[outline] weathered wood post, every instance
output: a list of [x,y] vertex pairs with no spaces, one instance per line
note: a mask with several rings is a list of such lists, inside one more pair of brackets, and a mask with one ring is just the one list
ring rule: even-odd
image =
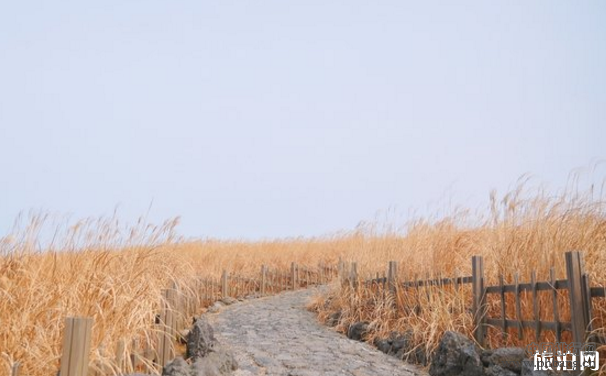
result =
[[295,290],[296,288],[297,281],[296,280],[296,266],[295,262],[292,262],[291,265],[291,272],[292,286],[292,290]]
[[479,346],[484,347],[485,343],[485,333],[484,321],[486,314],[484,278],[483,260],[482,256],[472,256],[472,280],[473,302],[473,316],[475,328],[474,337]]
[[357,262],[352,262],[351,266],[350,277],[350,286],[354,289],[356,289],[358,286],[358,279]]
[[298,289],[300,286],[301,279],[300,272],[300,266],[297,264],[295,264],[295,269],[296,285]]
[[[389,261],[387,277],[385,278],[387,282],[387,287],[391,296],[393,297],[393,307],[398,311],[399,309],[398,298],[397,294],[398,290],[398,275],[397,277],[398,269],[398,265],[396,261]],[[385,295],[385,290],[383,292]]]
[[582,288],[584,295],[586,317],[588,325],[587,326],[587,331],[586,342],[597,342],[597,338],[594,338],[594,334],[593,319],[592,315],[593,309],[591,291],[589,276],[587,273],[582,273]]
[[163,308],[160,317],[160,322],[161,330],[159,334],[158,349],[158,363],[163,367],[175,357],[174,341],[176,338],[177,317],[175,309],[177,305],[177,291],[174,289],[162,289],[163,301]]
[[125,369],[125,352],[126,348],[124,340],[121,339],[117,342],[116,347],[116,355],[115,359],[116,363],[117,366],[120,371],[124,371]]
[[535,341],[538,343],[540,340],[542,327],[540,322],[539,299],[537,287],[537,280],[536,271],[532,269],[531,274],[531,283],[532,299],[533,313],[534,323]]
[[223,270],[221,281],[222,297],[225,298],[229,296],[228,276],[226,270]]
[[396,261],[389,261],[388,268],[388,277],[387,275],[388,287],[389,291],[395,296],[397,292],[397,277],[398,265]]
[[591,318],[590,305],[591,299],[587,296],[585,284],[582,277],[584,273],[582,256],[580,252],[565,252],[567,279],[568,279],[571,317],[571,324],[574,343],[584,343],[587,336]]
[[93,322],[93,318],[77,317],[68,317],[65,322],[65,328],[64,333],[60,372],[61,376],[87,376],[88,372],[91,341],[91,331]]
[[183,329],[186,325],[186,319],[187,303],[186,296],[183,291],[182,292],[177,283],[173,281],[171,287],[174,295],[172,304],[173,313],[175,316],[175,333]]
[[[147,360],[147,361],[151,362],[158,358],[158,351],[154,347],[152,342],[146,340],[143,352],[143,359]],[[161,333],[162,333],[160,329],[158,329],[156,337],[157,339],[157,345],[159,346],[161,342],[162,338]],[[147,372],[150,373],[156,371],[155,367],[151,367],[147,362],[145,366]],[[156,327],[160,327],[157,324]]]
[[320,263],[319,268],[319,284],[323,284],[324,282],[324,264],[322,263]]
[[138,351],[139,353],[139,339],[135,337],[132,341],[131,348],[131,352],[130,359],[133,371],[137,371],[140,361]]
[[[189,309],[188,314],[186,318],[196,315],[199,309],[198,305],[201,299],[200,296],[200,281],[198,277],[194,279],[192,290],[188,292]],[[186,326],[190,323],[186,320]]]
[[339,257],[338,268],[338,276],[341,286],[344,286],[346,282],[345,271],[345,265],[341,257]]
[[20,362],[15,362],[12,367],[12,369],[11,376],[20,376],[20,370],[21,366]]
[[265,295],[266,293],[267,274],[267,269],[266,265],[262,265],[261,268],[261,295]]

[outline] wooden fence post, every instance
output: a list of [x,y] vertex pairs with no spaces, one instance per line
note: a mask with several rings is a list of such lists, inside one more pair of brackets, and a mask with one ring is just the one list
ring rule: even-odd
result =
[[297,284],[296,277],[296,265],[293,261],[291,264],[291,271],[292,285],[292,289],[295,290],[296,288],[296,282]]
[[[153,344],[146,340],[143,353],[143,358],[149,362],[152,362],[153,360],[158,358],[157,353],[158,355],[158,351],[154,348]],[[149,366],[149,364],[145,364],[146,371],[149,371],[146,373],[150,373],[156,370]],[[160,336],[156,336],[158,339],[158,345],[160,342],[161,338]],[[162,333],[159,329],[157,333]]]
[[485,343],[485,332],[484,321],[486,314],[485,298],[484,277],[483,260],[482,256],[472,256],[472,279],[473,301],[473,316],[475,328],[474,335],[476,341],[480,347],[484,347]]
[[12,371],[11,376],[20,376],[20,369],[21,365],[20,362],[15,362],[12,367]]
[[395,295],[397,291],[397,276],[398,266],[396,261],[389,261],[388,272],[387,280],[388,282],[388,288],[391,293],[395,296]]
[[176,282],[172,282],[171,288],[174,294],[173,310],[175,317],[175,333],[181,330],[186,326],[187,306],[187,301],[185,293],[180,289]]
[[61,376],[87,376],[89,364],[89,357],[91,342],[91,330],[93,322],[93,318],[75,317],[68,317],[65,322],[65,328],[64,333],[60,372]]
[[358,287],[358,277],[357,266],[357,262],[352,262],[351,266],[350,277],[350,286],[355,289],[356,288]]
[[201,293],[200,295],[201,287],[200,280],[201,279],[197,278],[194,280],[194,284],[193,291],[189,294],[191,294],[190,299],[190,315],[195,316],[199,311],[199,305],[201,301]]
[[300,266],[297,264],[295,264],[295,271],[296,283],[296,287],[299,288],[300,286],[300,280],[301,282],[300,273]]
[[323,284],[324,282],[324,264],[322,263],[320,263],[319,270],[319,284]]
[[223,270],[221,281],[222,297],[225,298],[229,296],[228,276],[226,270]]
[[345,266],[343,261],[341,257],[339,257],[338,268],[338,276],[341,286],[344,286],[346,282],[345,273]]
[[162,290],[163,298],[163,309],[160,318],[161,322],[160,323],[161,326],[159,335],[158,352],[158,360],[161,367],[164,367],[167,363],[173,359],[175,355],[174,342],[176,338],[176,331],[177,319],[175,310],[177,302],[177,291],[174,289],[166,289]]
[[582,289],[584,294],[585,300],[584,306],[585,306],[586,317],[588,325],[587,328],[587,332],[586,342],[598,342],[593,336],[593,320],[592,315],[593,309],[591,291],[589,276],[587,273],[582,273]]
[[266,265],[262,265],[261,270],[261,295],[263,295],[263,297],[266,293],[267,273],[267,269]]
[[125,371],[125,358],[124,356],[126,348],[124,340],[120,339],[117,344],[116,347],[116,357],[115,361],[117,366],[120,371]]
[[568,279],[571,317],[571,324],[574,343],[584,343],[586,339],[587,333],[589,327],[591,315],[590,308],[590,298],[588,298],[586,293],[583,278],[583,264],[582,257],[580,252],[565,252],[567,279]]
[[135,337],[132,341],[131,348],[131,354],[130,359],[133,371],[135,371],[136,372],[140,363],[139,354],[139,339]]

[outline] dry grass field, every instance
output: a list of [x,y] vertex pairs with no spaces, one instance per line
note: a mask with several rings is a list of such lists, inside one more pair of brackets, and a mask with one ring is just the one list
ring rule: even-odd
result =
[[196,277],[219,277],[223,269],[243,276],[258,277],[262,264],[288,271],[292,262],[316,266],[319,261],[335,264],[339,252],[344,252],[347,244],[343,239],[306,239],[250,243],[221,241],[188,242],[176,239],[174,233],[175,220],[158,227],[140,225],[134,228],[122,229],[114,220],[84,221],[64,231],[58,244],[40,248],[38,239],[44,218],[37,215],[23,231],[2,240],[0,264],[0,375],[8,375],[13,362],[21,361],[23,375],[48,375],[56,373],[60,358],[64,319],[69,316],[88,316],[94,318],[91,362],[101,361],[111,366],[118,340],[130,343],[135,337],[144,340],[154,335],[153,321],[161,303],[160,291],[174,282],[185,285]]
[[[399,276],[454,276],[471,274],[471,255],[483,255],[488,283],[495,284],[500,273],[510,280],[513,273],[518,272],[522,280],[528,280],[531,270],[536,270],[540,279],[547,279],[550,267],[555,266],[559,278],[565,277],[563,252],[570,250],[584,251],[585,266],[593,285],[606,285],[606,213],[603,198],[592,191],[565,193],[559,196],[548,196],[539,192],[526,195],[521,187],[502,198],[492,197],[490,214],[478,217],[462,211],[436,221],[418,220],[402,231],[377,231],[372,226],[328,237],[254,242],[230,241],[186,241],[174,236],[176,221],[170,221],[159,227],[148,226],[143,222],[132,228],[121,227],[114,219],[81,222],[58,234],[51,244],[41,244],[39,229],[44,226],[45,218],[37,215],[26,228],[0,240],[0,375],[8,375],[13,361],[23,362],[22,374],[37,376],[54,374],[58,368],[64,317],[70,316],[90,316],[94,318],[92,360],[111,363],[118,339],[127,341],[152,335],[152,323],[158,308],[160,290],[173,281],[184,283],[197,276],[219,276],[223,269],[255,277],[263,264],[287,270],[292,261],[307,265],[316,265],[320,262],[336,264],[339,259],[358,262],[360,276],[369,278],[386,269],[388,260],[399,261]],[[370,338],[386,336],[392,331],[414,330],[416,343],[432,350],[444,330],[457,330],[470,335],[473,329],[469,307],[471,290],[466,288],[457,293],[437,290],[419,296],[425,309],[419,312],[394,311],[389,299],[364,288],[352,292],[335,284],[329,294],[318,298],[313,305],[322,320],[337,310],[343,312],[338,328],[343,330],[352,322],[367,320],[373,329]],[[604,329],[606,306],[600,302],[594,309],[597,327]],[[502,344],[500,334],[490,331],[489,343],[494,346]],[[541,315],[549,317],[549,304],[542,304]],[[517,336],[511,335],[507,344],[517,344]],[[402,301],[410,298],[402,294],[396,298]],[[523,309],[526,314],[531,308],[525,303]],[[499,307],[492,306],[490,312],[498,312]]]
[[[582,192],[566,192],[559,196],[549,196],[540,192],[529,195],[524,193],[524,186],[498,199],[495,195],[491,195],[491,214],[483,218],[472,218],[464,211],[434,223],[420,221],[410,226],[404,237],[397,234],[378,236],[372,234],[351,236],[352,252],[347,254],[348,259],[357,262],[360,279],[367,280],[386,273],[388,260],[398,261],[398,279],[408,281],[445,277],[471,276],[471,256],[480,255],[484,257],[485,285],[499,285],[499,275],[504,275],[505,283],[513,283],[515,273],[519,275],[520,283],[530,281],[532,270],[536,271],[538,281],[549,281],[551,267],[555,268],[556,279],[566,279],[564,252],[574,250],[582,251],[585,269],[589,275],[591,286],[606,286],[606,206],[600,195],[596,196],[593,190]],[[411,330],[414,334],[414,343],[428,355],[435,349],[444,330],[455,330],[473,337],[472,295],[471,284],[456,290],[451,286],[443,288],[400,289],[396,298],[399,304],[394,304],[392,295],[386,295],[375,288],[361,284],[358,289],[335,286],[328,296],[319,297],[311,306],[324,321],[334,312],[342,313],[337,329],[345,332],[351,323],[369,321],[371,330],[368,340],[388,337],[391,332],[405,332]],[[516,329],[510,328],[507,337],[503,338],[501,330],[490,328],[487,339],[489,347],[524,345],[535,341],[535,331],[524,328],[524,338],[520,340]],[[593,327],[596,334],[603,335],[606,322],[606,301],[602,298],[593,299]],[[552,292],[539,292],[539,315],[542,320],[553,321]],[[567,291],[561,289],[558,293],[559,321],[570,321]],[[522,318],[532,320],[533,310],[531,293],[523,292],[521,296]],[[488,299],[488,313],[490,317],[501,317],[501,303],[497,297]],[[512,294],[507,294],[507,318],[516,319],[516,307]],[[543,330],[540,341],[555,341],[554,333]],[[563,332],[562,341],[572,342],[571,333]],[[403,309],[417,306],[423,309]]]

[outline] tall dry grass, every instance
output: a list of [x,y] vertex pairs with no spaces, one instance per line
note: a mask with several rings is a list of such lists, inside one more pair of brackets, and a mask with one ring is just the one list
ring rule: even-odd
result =
[[[559,279],[565,276],[563,252],[570,250],[581,250],[593,285],[604,285],[606,281],[606,213],[602,197],[590,191],[581,193],[570,191],[554,197],[540,191],[525,192],[523,186],[502,197],[492,196],[489,216],[473,215],[465,211],[455,211],[453,215],[435,221],[417,220],[403,230],[378,230],[371,226],[328,237],[253,242],[208,240],[186,241],[174,235],[177,221],[169,221],[159,227],[150,226],[143,220],[131,227],[121,225],[115,218],[83,221],[71,226],[57,226],[55,233],[43,229],[51,220],[43,215],[33,216],[28,225],[0,240],[0,375],[7,375],[13,362],[21,361],[24,374],[35,376],[54,374],[58,368],[64,317],[77,315],[94,317],[92,361],[111,365],[118,340],[146,339],[153,335],[153,321],[160,304],[160,291],[174,281],[184,283],[198,276],[218,277],[223,269],[256,278],[262,264],[287,271],[292,261],[313,266],[320,262],[336,264],[338,259],[357,262],[360,275],[368,279],[385,270],[388,260],[399,261],[401,279],[430,275],[454,276],[471,274],[471,255],[484,255],[487,284],[496,284],[499,273],[510,277],[517,271],[522,280],[527,280],[532,270],[536,270],[540,279],[547,279],[550,266],[556,267]],[[470,291],[463,289],[459,292],[439,290],[417,296],[400,292],[398,306],[417,297],[424,310],[394,310],[391,298],[366,288],[351,292],[335,284],[328,294],[317,299],[314,306],[322,320],[335,310],[342,313],[338,328],[344,331],[351,322],[370,321],[372,330],[369,338],[386,336],[391,332],[413,330],[415,343],[431,351],[445,330],[455,330],[468,334],[474,330],[470,313]],[[606,308],[602,302],[595,307],[596,327],[603,329]],[[498,333],[490,332],[489,345],[500,346],[502,339]],[[549,317],[549,304],[543,304],[541,315]],[[506,344],[519,343],[513,334]],[[499,308],[493,304],[490,312],[497,313]],[[529,303],[524,303],[524,312],[529,313]]]
[[120,339],[130,344],[134,338],[143,343],[154,337],[154,319],[161,306],[161,290],[175,282],[182,286],[198,277],[219,277],[223,270],[247,277],[259,277],[261,265],[287,271],[292,261],[305,265],[315,265],[319,262],[336,263],[337,253],[346,249],[342,239],[297,239],[249,243],[234,241],[184,241],[175,235],[176,220],[168,221],[161,226],[151,226],[142,221],[131,227],[121,225],[115,218],[81,221],[69,226],[61,224],[54,228],[52,218],[45,215],[33,215],[25,226],[17,228],[14,233],[0,240],[0,375],[9,375],[13,362],[22,362],[22,374],[34,376],[55,374],[59,365],[64,319],[69,316],[88,316],[94,318],[91,363],[114,367],[115,349]]
[[[591,286],[606,286],[606,201],[591,188],[585,191],[570,190],[557,195],[549,195],[541,190],[527,191],[522,183],[518,188],[500,198],[495,193],[491,195],[489,215],[473,216],[465,211],[458,211],[454,215],[434,222],[418,221],[410,224],[403,236],[399,233],[377,235],[372,228],[351,237],[351,241],[357,243],[346,256],[348,261],[357,262],[359,274],[363,280],[383,275],[390,260],[399,262],[399,281],[409,281],[429,278],[467,276],[471,275],[471,256],[483,255],[486,285],[498,285],[500,275],[504,275],[506,283],[513,283],[513,277],[517,272],[521,282],[529,282],[532,271],[536,271],[538,280],[548,281],[550,268],[555,268],[557,279],[566,279],[564,252],[574,250],[583,252],[585,271],[590,275]],[[353,322],[366,321],[370,323],[369,341],[387,337],[394,332],[412,332],[413,344],[429,358],[443,332],[447,330],[459,331],[471,337],[474,329],[471,307],[472,303],[471,284],[457,291],[452,287],[423,289],[400,289],[395,297],[371,286],[362,286],[357,289],[335,285],[328,295],[317,299],[312,305],[324,321],[334,312],[341,312],[338,329],[344,332]],[[509,336],[503,337],[500,330],[488,329],[488,347],[523,345],[535,341],[534,331],[524,329],[524,339],[519,339],[516,329],[509,329]],[[594,330],[603,334],[606,321],[606,305],[603,299],[593,299]],[[550,292],[539,292],[541,320],[553,321],[552,297]],[[561,321],[569,321],[570,316],[567,293],[562,290],[557,298]],[[522,315],[525,320],[532,320],[533,308],[530,294],[522,293]],[[491,294],[488,301],[489,316],[498,318],[502,314],[499,297]],[[516,319],[515,301],[511,293],[507,296],[507,318]],[[553,333],[543,331],[540,340],[555,341]],[[572,342],[570,333],[564,333],[562,340]],[[418,351],[410,351],[408,355],[415,356]]]

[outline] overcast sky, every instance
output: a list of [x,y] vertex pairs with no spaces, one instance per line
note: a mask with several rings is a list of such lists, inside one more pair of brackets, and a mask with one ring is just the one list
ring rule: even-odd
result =
[[[32,209],[71,214],[76,218],[111,214],[117,205],[122,218],[133,219],[150,209],[153,222],[182,215],[181,233],[189,237],[258,238],[322,234],[353,227],[391,208],[405,219],[411,209],[422,215],[449,204],[476,207],[486,203],[491,189],[503,192],[513,186],[520,174],[531,173],[554,190],[564,186],[572,169],[606,158],[606,1],[480,1],[476,2],[388,1],[119,1],[96,2],[68,1],[49,2],[5,1],[0,7],[0,234],[8,232],[17,213]],[[600,182],[606,175],[604,167],[593,175]]]

